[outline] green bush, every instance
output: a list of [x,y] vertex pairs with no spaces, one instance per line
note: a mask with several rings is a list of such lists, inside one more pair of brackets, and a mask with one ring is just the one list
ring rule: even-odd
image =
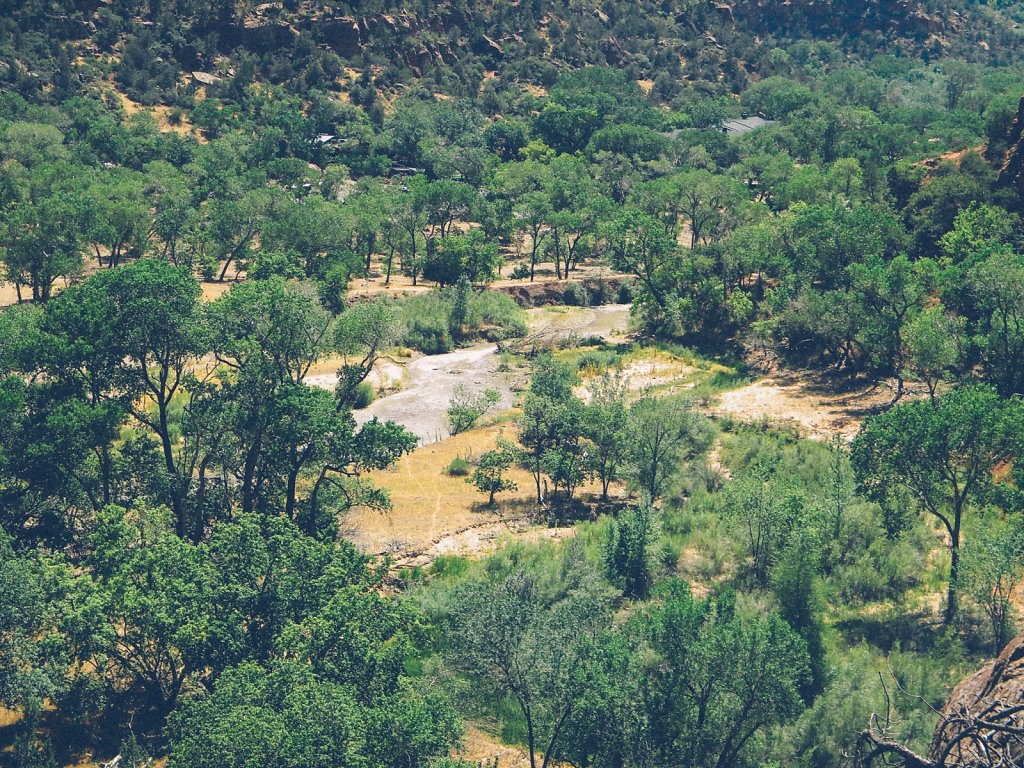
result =
[[634,295],[634,287],[632,282],[626,281],[619,285],[616,295],[616,300],[618,304],[627,304],[632,303]]
[[[426,354],[438,354],[450,351],[455,345],[451,330],[451,319],[457,293],[455,288],[445,288],[398,300],[399,316],[406,330],[401,343]],[[485,336],[497,341],[526,334],[525,314],[510,296],[487,290],[469,292],[464,296],[465,306],[460,308],[460,341],[471,342]]]
[[454,457],[451,461],[445,468],[445,474],[452,477],[466,477],[472,472],[472,465],[466,460],[461,457]]
[[508,277],[509,279],[518,280],[528,279],[530,276],[530,270],[528,265],[524,264],[519,264],[509,273]]
[[563,301],[566,305],[573,306],[588,306],[590,302],[590,296],[587,290],[579,283],[571,283],[566,285],[563,291]]
[[369,382],[363,381],[355,387],[352,406],[355,409],[361,409],[370,405],[375,400],[375,392],[372,386]]

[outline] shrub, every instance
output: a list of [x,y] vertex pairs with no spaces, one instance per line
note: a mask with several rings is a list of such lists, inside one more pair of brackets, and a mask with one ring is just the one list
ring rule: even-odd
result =
[[656,513],[648,498],[635,509],[625,512],[616,520],[612,520],[606,532],[603,556],[606,573],[610,581],[621,589],[628,598],[646,598],[653,581],[652,564],[652,546],[658,535]]
[[627,304],[632,303],[634,295],[634,287],[632,283],[627,281],[620,284],[617,290],[616,298],[617,304]]
[[530,270],[528,265],[524,264],[517,264],[508,275],[509,279],[517,280],[528,279],[530,276]]
[[[438,354],[450,351],[455,346],[451,329],[458,290],[446,288],[399,300],[398,305],[399,318],[406,329],[402,344],[427,354]],[[480,338],[485,328],[489,338],[499,340],[520,336],[526,333],[525,317],[522,310],[510,296],[490,291],[469,291],[462,294],[464,304],[458,307],[459,340],[471,341]]]
[[586,289],[579,283],[570,283],[563,289],[563,301],[566,305],[573,306],[588,306],[590,301],[590,296]]
[[450,434],[454,436],[472,428],[485,413],[499,401],[500,395],[496,390],[490,389],[475,393],[468,390],[463,384],[455,386],[447,413],[447,418]]
[[364,381],[357,385],[354,391],[352,406],[355,409],[361,409],[370,405],[375,400],[375,393],[373,387],[369,382]]
[[472,465],[468,461],[461,457],[454,457],[445,468],[445,474],[452,477],[465,477],[469,476],[472,469]]

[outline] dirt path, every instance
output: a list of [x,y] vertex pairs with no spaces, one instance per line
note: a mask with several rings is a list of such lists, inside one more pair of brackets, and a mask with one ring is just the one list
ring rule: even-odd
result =
[[[458,350],[445,354],[420,357],[410,361],[402,368],[400,391],[380,398],[354,414],[358,423],[364,423],[375,416],[383,421],[395,421],[419,437],[421,446],[434,443],[447,437],[446,411],[456,386],[461,384],[476,393],[489,388],[498,391],[500,398],[493,410],[497,412],[515,406],[514,389],[516,382],[511,374],[498,370],[500,362],[493,343]],[[562,308],[558,311],[532,310],[529,314],[531,332],[543,334],[547,338],[599,336],[606,338],[625,332],[629,317],[629,305],[608,305],[594,308]],[[307,383],[333,390],[337,380],[333,373],[307,377]],[[389,374],[393,379],[398,373],[392,370]]]

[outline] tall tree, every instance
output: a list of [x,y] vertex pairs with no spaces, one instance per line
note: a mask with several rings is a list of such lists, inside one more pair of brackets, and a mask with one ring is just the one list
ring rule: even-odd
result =
[[936,402],[920,401],[899,405],[889,411],[866,420],[852,447],[852,460],[859,486],[868,496],[884,505],[912,504],[938,520],[944,529],[951,560],[944,620],[949,625],[956,616],[960,550],[964,516],[992,484],[994,469],[1003,462],[1011,461],[1020,454],[1021,420],[1024,416],[1021,405],[1014,400],[1004,402],[992,389],[971,384],[937,397]]

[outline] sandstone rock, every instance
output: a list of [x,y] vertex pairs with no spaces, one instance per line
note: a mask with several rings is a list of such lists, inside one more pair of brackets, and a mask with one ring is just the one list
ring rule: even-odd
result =
[[938,766],[959,766],[1024,765],[1024,634],[1008,643],[994,662],[963,680],[955,687],[941,710],[942,718],[933,738],[928,757]]

